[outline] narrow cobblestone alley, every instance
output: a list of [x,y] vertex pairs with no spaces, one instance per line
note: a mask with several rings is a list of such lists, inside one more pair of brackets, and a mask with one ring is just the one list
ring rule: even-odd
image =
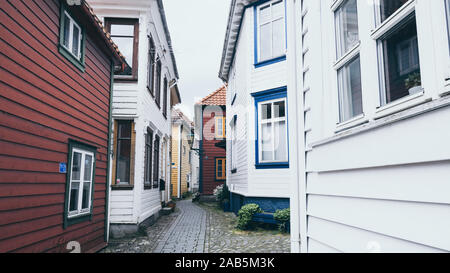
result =
[[215,208],[214,204],[203,204],[199,205],[189,200],[178,201],[176,211],[172,214],[160,217],[155,224],[146,229],[146,233],[132,238],[116,239],[111,240],[108,247],[101,252],[107,253],[290,253],[290,236],[273,230],[262,230],[245,232],[234,230],[236,217],[231,213],[225,213]]

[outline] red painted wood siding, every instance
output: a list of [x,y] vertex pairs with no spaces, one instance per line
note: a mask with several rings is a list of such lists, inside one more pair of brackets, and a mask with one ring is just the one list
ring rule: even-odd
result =
[[[58,52],[59,32],[60,4],[58,0],[0,0],[0,252],[67,252],[66,246],[69,241],[80,241],[82,252],[89,252],[97,250],[105,245],[104,238],[105,231],[107,152],[110,87],[110,69],[111,61],[97,43],[89,33],[86,40],[85,59],[86,69],[84,74]],[[96,166],[93,218],[94,220],[63,228],[63,218],[66,183],[66,174],[59,174],[59,162],[67,162],[69,138],[98,147]]]
[[209,195],[213,194],[214,189],[218,186],[224,184],[224,181],[220,181],[216,180],[216,157],[225,158],[226,156],[226,150],[222,148],[215,146],[218,143],[222,141],[222,139],[215,139],[215,116],[226,116],[226,111],[217,111],[217,106],[213,108],[206,107],[203,113],[203,126],[204,130],[203,133],[202,146],[203,150],[202,167],[202,181],[203,189],[202,194]]

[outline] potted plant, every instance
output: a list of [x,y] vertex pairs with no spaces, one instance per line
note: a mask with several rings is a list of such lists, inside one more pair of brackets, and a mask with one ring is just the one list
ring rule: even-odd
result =
[[422,91],[421,82],[421,78],[420,73],[416,72],[409,75],[405,80],[405,87],[409,90],[409,94],[412,95],[418,93]]

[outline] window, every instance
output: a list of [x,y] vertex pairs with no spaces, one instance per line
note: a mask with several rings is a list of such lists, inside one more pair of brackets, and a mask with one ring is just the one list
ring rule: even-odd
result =
[[255,62],[256,64],[271,60],[278,59],[280,61],[285,59],[286,40],[285,35],[285,6],[284,1],[270,1],[269,3],[265,3],[259,6],[255,7]]
[[148,128],[147,133],[145,137],[145,164],[144,183],[144,187],[147,188],[151,188],[152,184],[151,182],[152,180],[152,156],[153,134],[152,130]]
[[446,9],[447,23],[447,29],[448,33],[447,33],[449,37],[449,46],[450,44],[450,0],[446,0],[445,5],[446,5]]
[[[421,83],[421,77],[416,23],[414,11],[397,24],[392,26],[390,30],[378,40],[381,63],[380,72],[382,81],[381,104],[385,105],[404,97],[422,92]],[[391,1],[400,3],[404,1]],[[395,7],[398,6],[391,4]]]
[[410,0],[381,0],[380,2],[380,6],[381,22],[383,22],[392,15],[398,10],[406,3]]
[[149,36],[149,43],[148,62],[148,76],[147,87],[151,94],[154,95],[154,85],[155,75],[155,71],[154,67],[155,63],[156,50],[154,42],[152,37]]
[[115,167],[116,165],[115,180],[115,184],[120,186],[121,185],[131,185],[131,170],[132,132],[132,121],[126,121],[117,121],[117,127],[116,150]]
[[108,18],[104,20],[108,31],[111,35],[112,40],[114,41],[125,58],[126,63],[125,68],[123,72],[116,73],[116,79],[133,80],[137,80],[138,55],[139,33],[139,21],[136,19]]
[[362,99],[361,74],[359,52],[359,38],[358,21],[357,0],[345,0],[335,11],[335,20],[337,64],[335,68],[337,70],[338,84],[339,110],[339,122],[343,123],[363,114]]
[[87,219],[83,216],[88,216],[92,214],[93,190],[94,186],[95,168],[96,148],[71,140],[69,142],[68,170],[67,179],[65,221],[65,226]]
[[159,188],[159,167],[160,145],[160,137],[157,135],[155,135],[154,148],[154,169],[153,173],[155,174],[153,180],[153,188]]
[[237,116],[234,116],[233,120],[231,124],[231,133],[232,137],[231,144],[231,171],[232,173],[236,173],[237,169]]
[[257,134],[256,147],[256,168],[289,168],[288,147],[287,112],[286,87],[252,94],[255,99],[256,107]]
[[163,106],[162,104],[163,111],[163,115],[166,119],[167,117],[167,111],[168,93],[168,82],[167,78],[164,78],[163,98]]
[[158,59],[156,68],[156,72],[155,91],[155,101],[158,107],[160,107],[161,93],[161,73],[162,67],[161,60]]
[[225,138],[225,117],[216,117],[215,120],[215,137],[218,139]]
[[84,61],[84,55],[85,39],[84,30],[80,26],[73,18],[65,9],[65,5],[61,5],[60,33],[59,52],[64,56],[78,68],[83,71],[85,66]]
[[352,49],[356,45],[359,43],[358,17],[357,6],[357,0],[347,0],[341,5],[335,13],[336,28],[337,46],[337,57],[340,58]]
[[226,159],[224,158],[216,158],[216,180],[226,180]]

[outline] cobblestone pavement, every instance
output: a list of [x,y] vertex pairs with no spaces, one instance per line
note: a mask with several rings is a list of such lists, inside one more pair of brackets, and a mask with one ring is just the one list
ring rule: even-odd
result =
[[199,205],[188,200],[177,201],[177,208],[175,212],[169,215],[160,217],[157,222],[146,230],[146,234],[138,235],[132,238],[116,239],[110,240],[109,246],[101,252],[108,253],[290,253],[290,238],[289,234],[281,234],[275,230],[265,230],[259,229],[255,231],[239,231],[235,229],[237,219],[235,215],[231,213],[225,213],[218,209],[215,204],[207,203]]

